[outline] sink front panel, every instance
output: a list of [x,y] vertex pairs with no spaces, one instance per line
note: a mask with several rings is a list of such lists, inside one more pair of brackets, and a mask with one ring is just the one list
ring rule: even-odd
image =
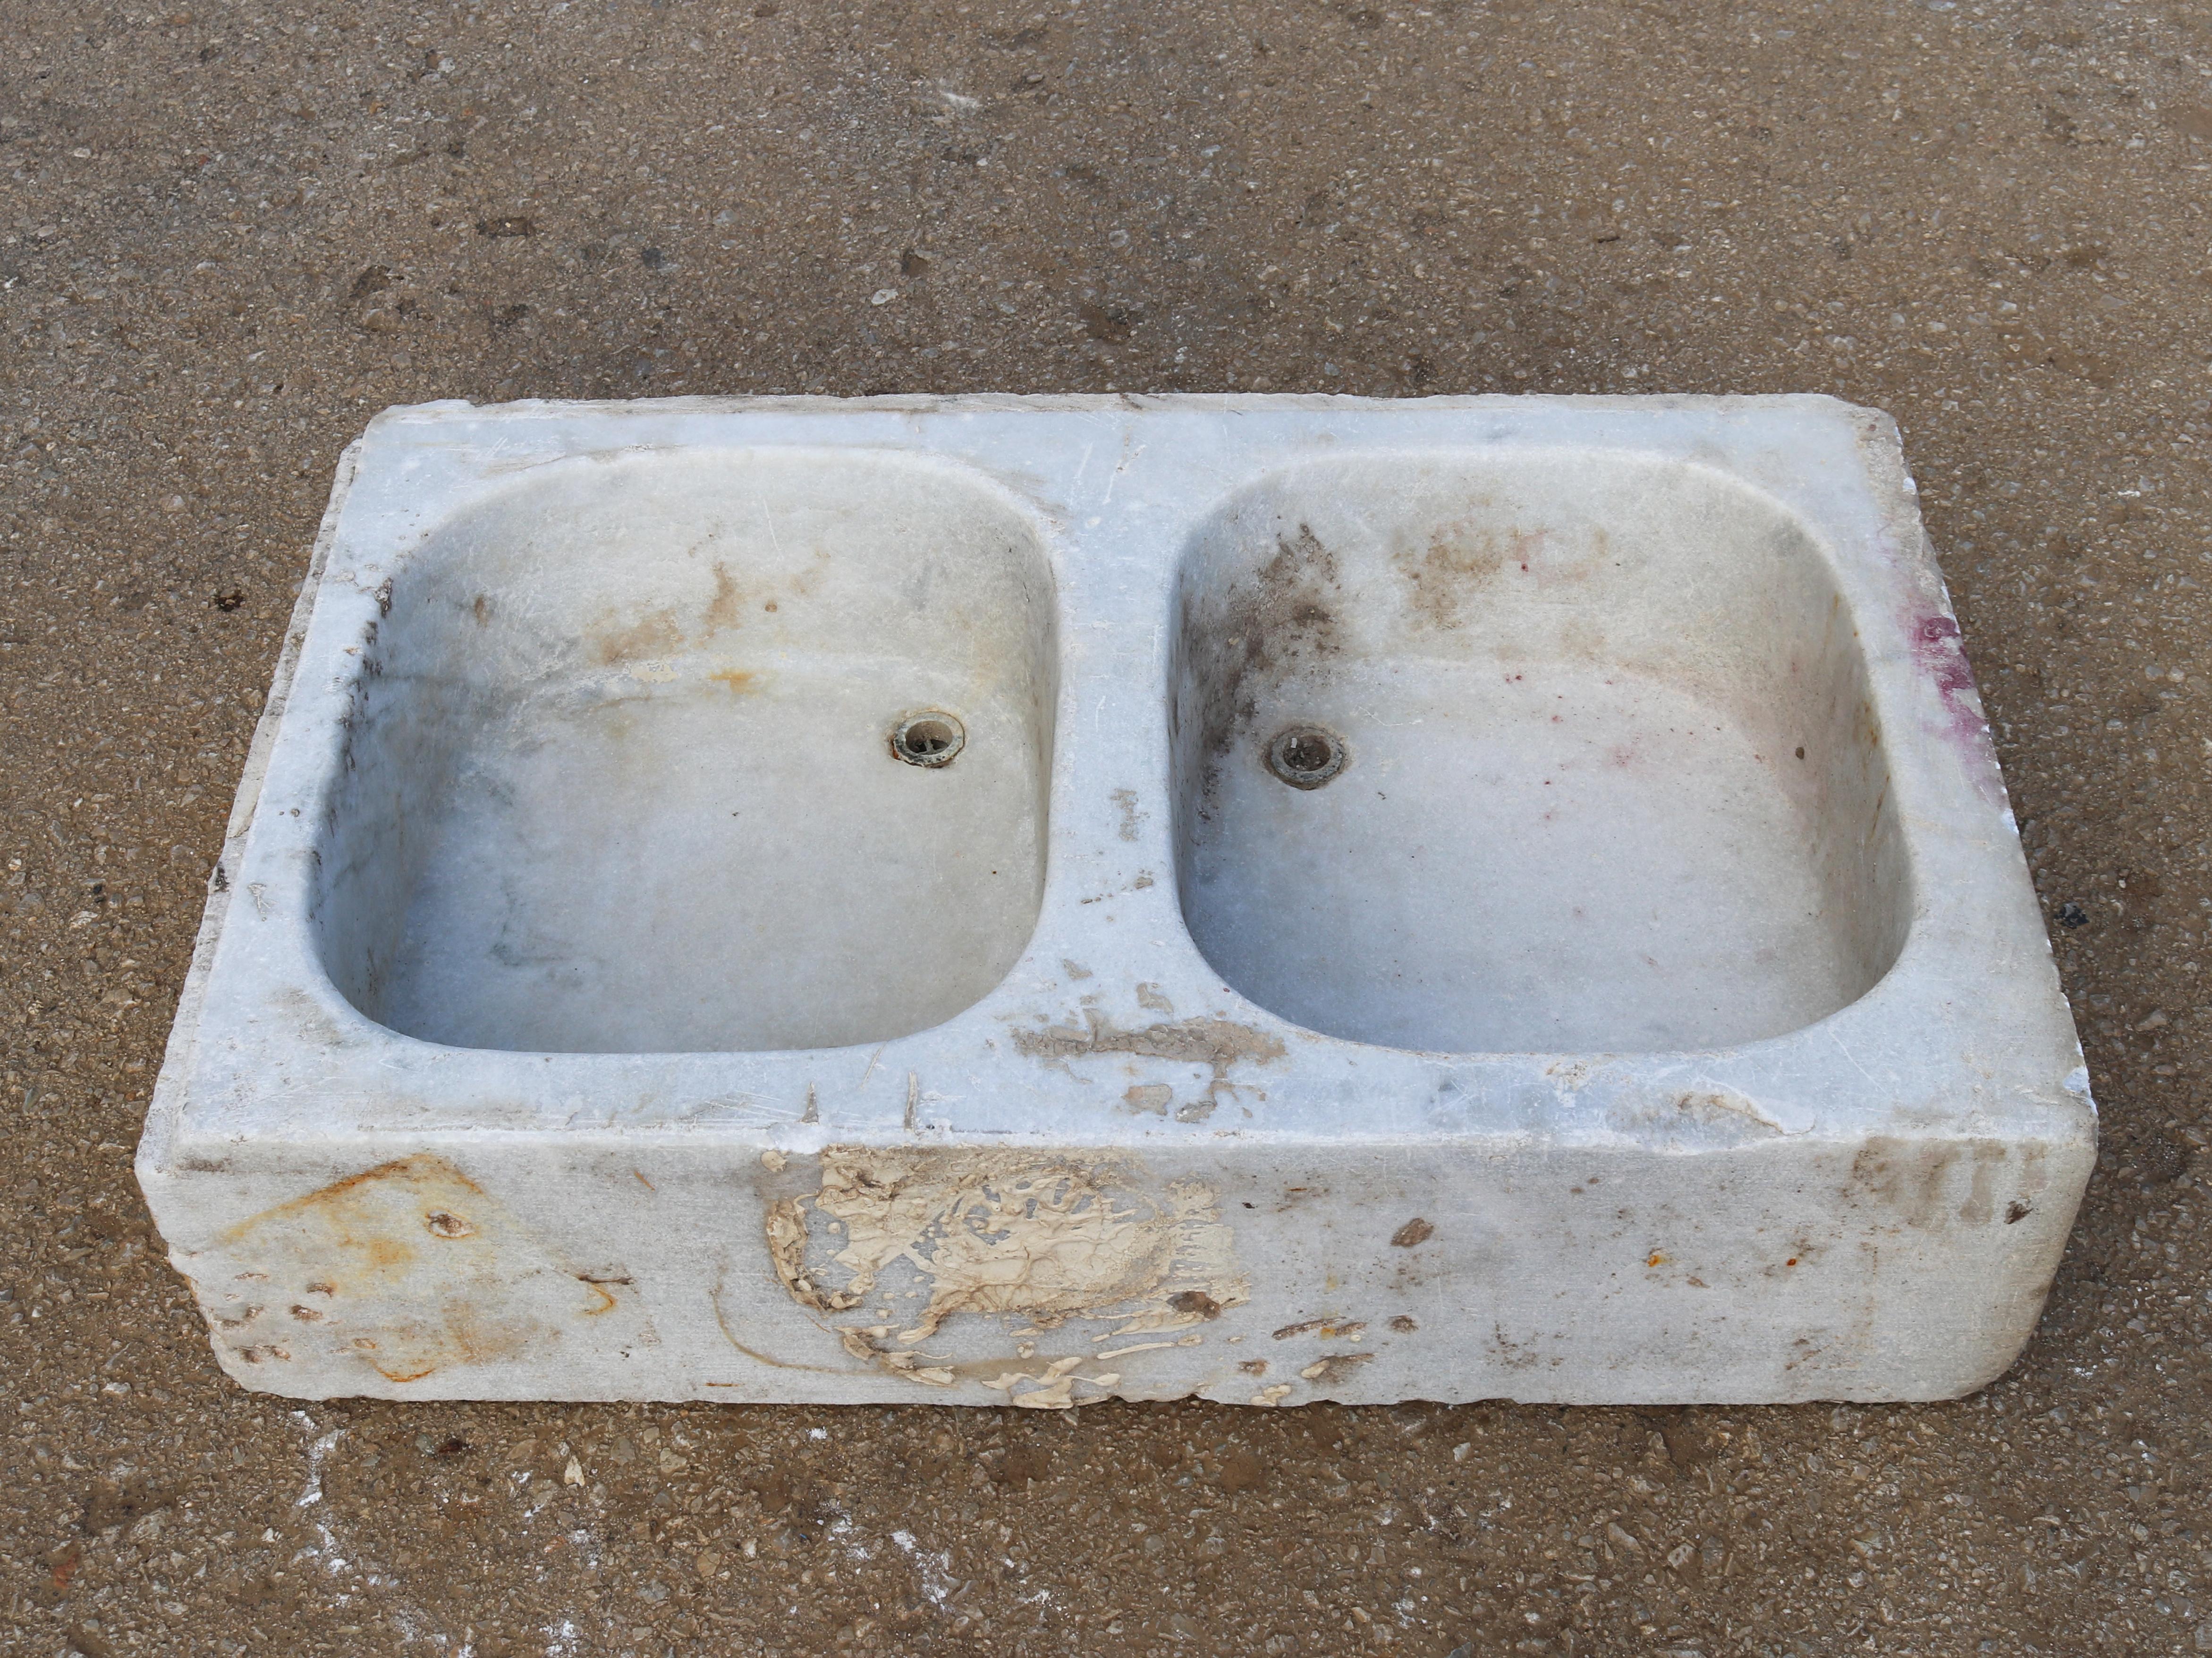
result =
[[[436,528],[390,583],[325,837],[318,931],[326,970],[361,1011],[399,1032],[460,1048],[578,1051],[785,1049],[882,1041],[942,1022],[993,988],[1023,950],[1036,920],[1042,886],[1055,669],[1051,571],[1035,531],[1004,500],[950,469],[881,455],[637,453],[546,467]],[[949,764],[903,762],[892,738],[915,716],[946,714],[966,739]]]
[[[1189,544],[1182,570],[1173,708],[1180,896],[1194,940],[1230,985],[1281,1016],[1328,1035],[1444,1052],[1623,1052],[1711,1048],[1782,1034],[1836,1011],[1869,988],[1898,955],[1908,916],[1906,871],[1857,641],[1820,546],[1802,523],[1754,490],[1691,463],[1552,450],[1492,457],[1344,457],[1278,471],[1221,507]],[[1284,744],[1332,776],[1285,770]]]

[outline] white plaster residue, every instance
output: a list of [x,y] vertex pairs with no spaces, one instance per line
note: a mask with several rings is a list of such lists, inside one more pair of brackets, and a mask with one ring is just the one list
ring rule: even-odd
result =
[[[322,1433],[307,1447],[307,1478],[301,1495],[295,1500],[295,1507],[304,1510],[324,1503],[323,1465],[345,1434],[343,1428],[333,1428]],[[326,1573],[333,1575],[344,1571],[348,1561],[338,1552],[339,1546],[331,1525],[332,1511],[327,1510],[312,1521],[319,1543],[297,1551],[293,1558],[295,1563],[305,1559],[319,1560]],[[306,1412],[295,1412],[292,1418],[308,1431],[313,1431],[317,1424]]]
[[891,1533],[891,1540],[898,1549],[913,1561],[922,1592],[933,1605],[942,1606],[961,1585],[951,1574],[951,1558],[950,1550],[936,1553],[923,1552],[912,1533],[901,1529]]
[[[345,1430],[339,1428],[323,1433],[310,1444],[307,1450],[307,1476],[301,1495],[295,1499],[295,1507],[306,1508],[321,1503],[325,1496],[321,1475],[322,1465],[343,1435]],[[305,1412],[295,1412],[294,1418],[311,1429],[314,1425],[312,1419]]]

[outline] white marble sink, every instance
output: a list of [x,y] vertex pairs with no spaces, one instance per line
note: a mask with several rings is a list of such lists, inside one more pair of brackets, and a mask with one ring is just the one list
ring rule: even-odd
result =
[[1074,1404],[1097,1398],[1735,1401],[1948,1397],[2000,1374],[2032,1329],[2094,1157],[2094,1110],[1960,641],[1888,420],[1827,399],[1165,398],[710,400],[392,410],[348,454],[241,789],[138,1161],[149,1200],[234,1377],[288,1394]]

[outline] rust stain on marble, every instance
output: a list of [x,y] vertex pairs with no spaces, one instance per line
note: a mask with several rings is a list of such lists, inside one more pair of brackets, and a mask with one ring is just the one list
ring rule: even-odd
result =
[[238,1362],[248,1383],[266,1366],[270,1388],[294,1390],[349,1375],[404,1385],[446,1371],[498,1364],[620,1312],[623,1324],[638,1317],[622,1298],[629,1278],[618,1268],[574,1269],[534,1238],[507,1209],[445,1157],[422,1154],[373,1167],[260,1213],[222,1233],[207,1250],[179,1255],[178,1264],[194,1282],[219,1349]]

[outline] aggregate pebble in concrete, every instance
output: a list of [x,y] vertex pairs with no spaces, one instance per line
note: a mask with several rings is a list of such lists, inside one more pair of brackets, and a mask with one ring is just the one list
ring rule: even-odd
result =
[[[2212,1648],[2203,1477],[2208,1350],[2202,1102],[2205,565],[2212,52],[2202,9],[2000,5],[1073,7],[573,5],[565,10],[213,6],[94,12],[23,0],[0,51],[0,807],[6,814],[0,995],[0,1364],[15,1412],[0,1462],[0,1568],[14,1643],[35,1654],[788,1652],[2175,1653]],[[2006,1382],[1948,1406],[1749,1411],[1119,1407],[1023,1420],[922,1411],[287,1406],[227,1384],[138,1208],[128,1163],[231,786],[337,452],[377,407],[440,397],[1223,388],[1831,392],[1898,414],[1983,686],[2106,1112],[2106,1150],[2041,1334]]]

